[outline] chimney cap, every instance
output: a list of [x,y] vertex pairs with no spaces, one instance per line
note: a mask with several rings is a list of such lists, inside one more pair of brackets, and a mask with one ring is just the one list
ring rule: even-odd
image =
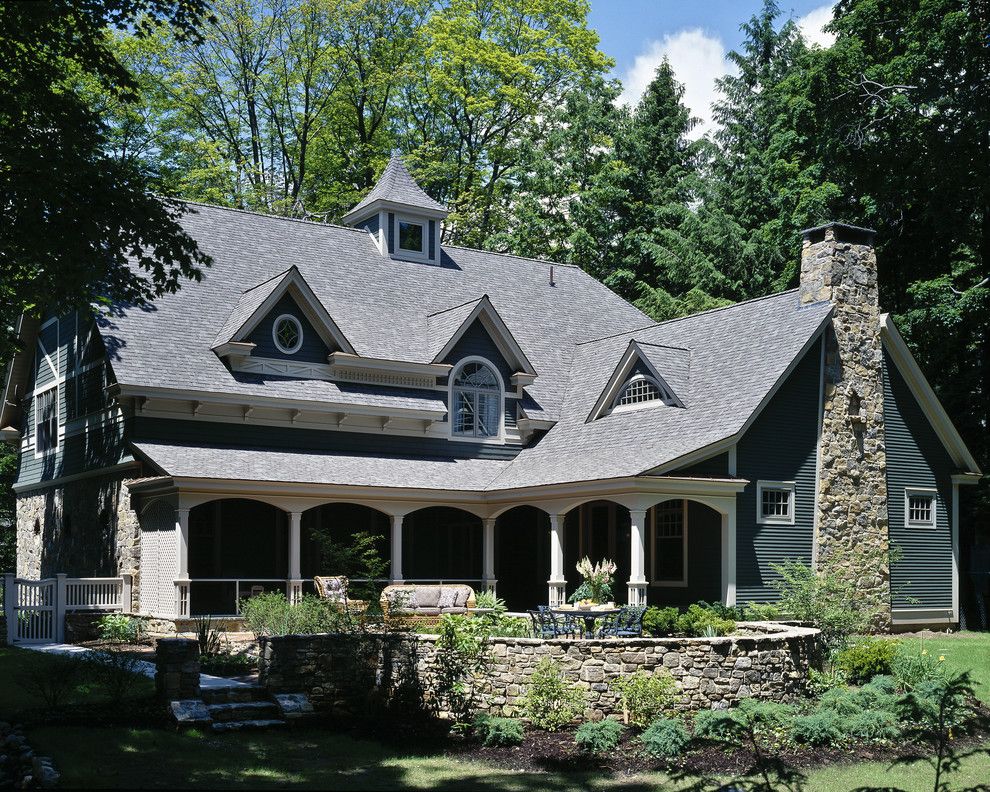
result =
[[849,242],[854,244],[873,245],[876,234],[874,229],[859,227],[839,222],[831,222],[811,228],[801,230],[802,240],[808,242],[818,242],[824,240],[826,231],[832,228],[834,237],[837,242]]

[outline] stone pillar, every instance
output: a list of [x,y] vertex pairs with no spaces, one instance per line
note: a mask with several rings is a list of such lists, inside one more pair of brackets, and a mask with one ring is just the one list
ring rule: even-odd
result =
[[485,590],[494,594],[496,592],[495,561],[494,563],[495,544],[494,540],[495,532],[496,518],[485,518],[483,521],[483,556],[482,560],[483,574],[483,583]]
[[289,523],[288,570],[288,598],[290,602],[297,603],[302,599],[301,558],[301,512],[291,512]]
[[628,582],[628,604],[634,606],[645,605],[647,601],[647,589],[648,583],[645,576],[646,542],[645,544],[647,510],[630,510],[631,530],[630,578]]
[[194,698],[198,698],[200,694],[200,671],[199,644],[195,639],[175,638],[162,638],[157,640],[155,659],[156,670],[155,677],[156,692],[159,697],[169,701]]
[[885,627],[890,621],[889,551],[882,368],[882,350],[876,256],[873,247],[874,231],[835,223],[803,232],[800,293],[801,303],[828,300],[834,304],[833,320],[825,335],[821,433],[818,463],[818,490],[815,530],[816,561],[819,568],[830,568],[855,581],[862,594],[875,600],[880,612],[876,626]]
[[404,515],[390,515],[391,525],[391,566],[390,579],[392,584],[398,584],[404,581],[402,565],[402,553],[403,539],[402,532],[404,519]]
[[562,516],[558,514],[549,514],[550,526],[550,577],[548,582],[549,588],[549,606],[556,606],[564,603],[566,596],[566,581],[564,575],[564,528]]

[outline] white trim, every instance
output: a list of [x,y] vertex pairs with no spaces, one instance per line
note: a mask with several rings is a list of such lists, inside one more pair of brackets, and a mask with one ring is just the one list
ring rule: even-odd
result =
[[655,505],[649,509],[649,520],[651,539],[651,550],[650,587],[659,587],[683,588],[688,586],[688,569],[689,503],[688,499],[681,499],[682,517],[682,578],[676,581],[672,580],[659,580],[656,573],[657,555],[656,515],[658,507],[670,501],[665,501]]
[[[468,356],[458,361],[448,377],[448,395],[447,410],[450,438],[454,440],[477,442],[495,442],[504,443],[505,437],[505,384],[497,367],[489,360],[480,356]],[[459,373],[465,366],[472,363],[482,365],[488,368],[494,376],[498,389],[499,400],[498,405],[498,429],[496,434],[490,435],[465,434],[455,432],[455,407],[454,396],[455,382]],[[467,388],[463,388],[476,393],[484,392]]]
[[915,624],[950,624],[959,621],[951,608],[943,607],[930,607],[928,608],[915,608],[893,609],[891,613],[893,625]]
[[[438,353],[433,358],[432,363],[440,363],[447,357],[461,338],[476,319],[480,319],[496,346],[509,364],[515,363],[519,373],[529,374],[535,377],[537,373],[488,296],[484,293],[471,313],[464,320]],[[457,306],[430,314],[430,317],[463,307],[465,303]]]
[[240,356],[247,357],[251,355],[256,347],[256,344],[248,342],[240,342],[230,341],[213,347],[213,351],[218,357],[223,358],[234,356]]
[[960,575],[959,532],[959,483],[953,480],[952,486],[951,521],[950,525],[952,556],[951,580],[953,621],[959,621],[960,603],[960,588],[959,583]]
[[939,438],[956,465],[973,473],[981,473],[980,469],[924,375],[903,339],[900,335],[889,314],[883,314],[880,318],[882,340],[894,363],[905,380]]
[[[61,419],[60,408],[60,382],[54,382],[51,387],[46,386],[32,396],[33,401],[34,423],[34,457],[38,459],[57,454],[63,441],[64,425]],[[54,405],[54,413],[56,428],[54,435],[54,445],[47,449],[38,450],[39,426],[39,411],[37,401],[40,395],[44,395],[54,388],[55,392]]]
[[659,403],[667,406],[684,407],[675,392],[656,369],[635,339],[631,339],[608,380],[604,389],[584,422],[589,423],[617,410],[614,403],[618,395],[628,382],[630,373],[636,362],[640,360],[648,370],[652,379],[656,380],[661,390],[670,394],[672,398],[671,404],[662,399],[642,403],[642,406],[655,407]]
[[[933,530],[937,529],[937,516],[938,490],[932,487],[918,486],[906,486],[904,490],[903,498],[904,512],[904,528],[909,529],[919,529]],[[931,498],[931,520],[923,522],[911,522],[910,517],[910,497]]]
[[[392,258],[425,263],[429,263],[436,260],[429,257],[430,248],[429,219],[425,217],[418,217],[408,214],[408,210],[401,214],[397,212],[393,213],[394,221],[394,230],[395,250],[390,254]],[[400,232],[402,222],[411,225],[416,225],[422,228],[422,245],[419,251],[400,247]]]
[[[271,333],[273,342],[276,348],[284,354],[292,355],[296,353],[301,349],[304,338],[304,331],[300,320],[292,314],[284,313],[275,318],[272,324],[272,329]],[[282,344],[278,337],[278,332],[279,324],[284,321],[287,321],[295,326],[298,336],[296,342],[293,346],[289,347]]]
[[[795,492],[796,486],[794,481],[779,481],[757,480],[756,511],[757,524],[764,525],[795,525],[795,505],[796,501]],[[763,514],[762,503],[762,495],[764,490],[770,489],[788,492],[788,517],[774,516],[767,516]]]
[[737,444],[733,444],[727,451],[727,472],[730,477],[735,477],[737,474]]
[[[624,381],[612,401],[612,405],[606,414],[634,411],[639,409],[656,407],[658,402],[664,406],[671,406],[664,394],[673,401],[673,397],[654,376],[642,374],[636,374]],[[633,384],[642,381],[650,382],[657,390],[658,396],[653,399],[649,399],[638,402],[623,404],[619,403],[626,392]]]

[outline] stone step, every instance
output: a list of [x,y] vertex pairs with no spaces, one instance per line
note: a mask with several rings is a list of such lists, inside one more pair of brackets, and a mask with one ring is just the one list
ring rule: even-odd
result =
[[221,687],[201,688],[200,694],[204,702],[208,704],[240,703],[258,701],[270,701],[268,690],[260,686],[248,685],[232,685],[234,686]]
[[271,701],[248,701],[246,702],[231,702],[211,704],[207,705],[207,709],[214,723],[243,720],[253,720],[276,719],[280,718],[280,708]]
[[184,700],[175,700],[170,703],[171,711],[179,726],[187,726],[206,725],[212,723],[212,718],[207,706],[200,699],[186,699]]
[[248,730],[258,730],[285,727],[287,723],[283,720],[271,719],[257,719],[255,720],[240,720],[220,722],[214,722],[211,729],[215,732],[226,732]]
[[279,710],[281,717],[288,721],[308,719],[314,717],[314,709],[307,695],[303,693],[282,693],[273,695],[272,697]]

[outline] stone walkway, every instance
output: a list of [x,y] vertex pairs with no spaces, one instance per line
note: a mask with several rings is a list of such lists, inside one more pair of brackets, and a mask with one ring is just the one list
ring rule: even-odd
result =
[[[51,654],[74,655],[80,656],[90,654],[95,650],[89,648],[71,644],[44,643],[46,644],[18,644],[19,648]],[[251,687],[251,683],[205,674],[200,674],[200,687],[206,689],[241,687]],[[156,669],[154,663],[142,660],[135,660],[134,671],[154,680]]]

